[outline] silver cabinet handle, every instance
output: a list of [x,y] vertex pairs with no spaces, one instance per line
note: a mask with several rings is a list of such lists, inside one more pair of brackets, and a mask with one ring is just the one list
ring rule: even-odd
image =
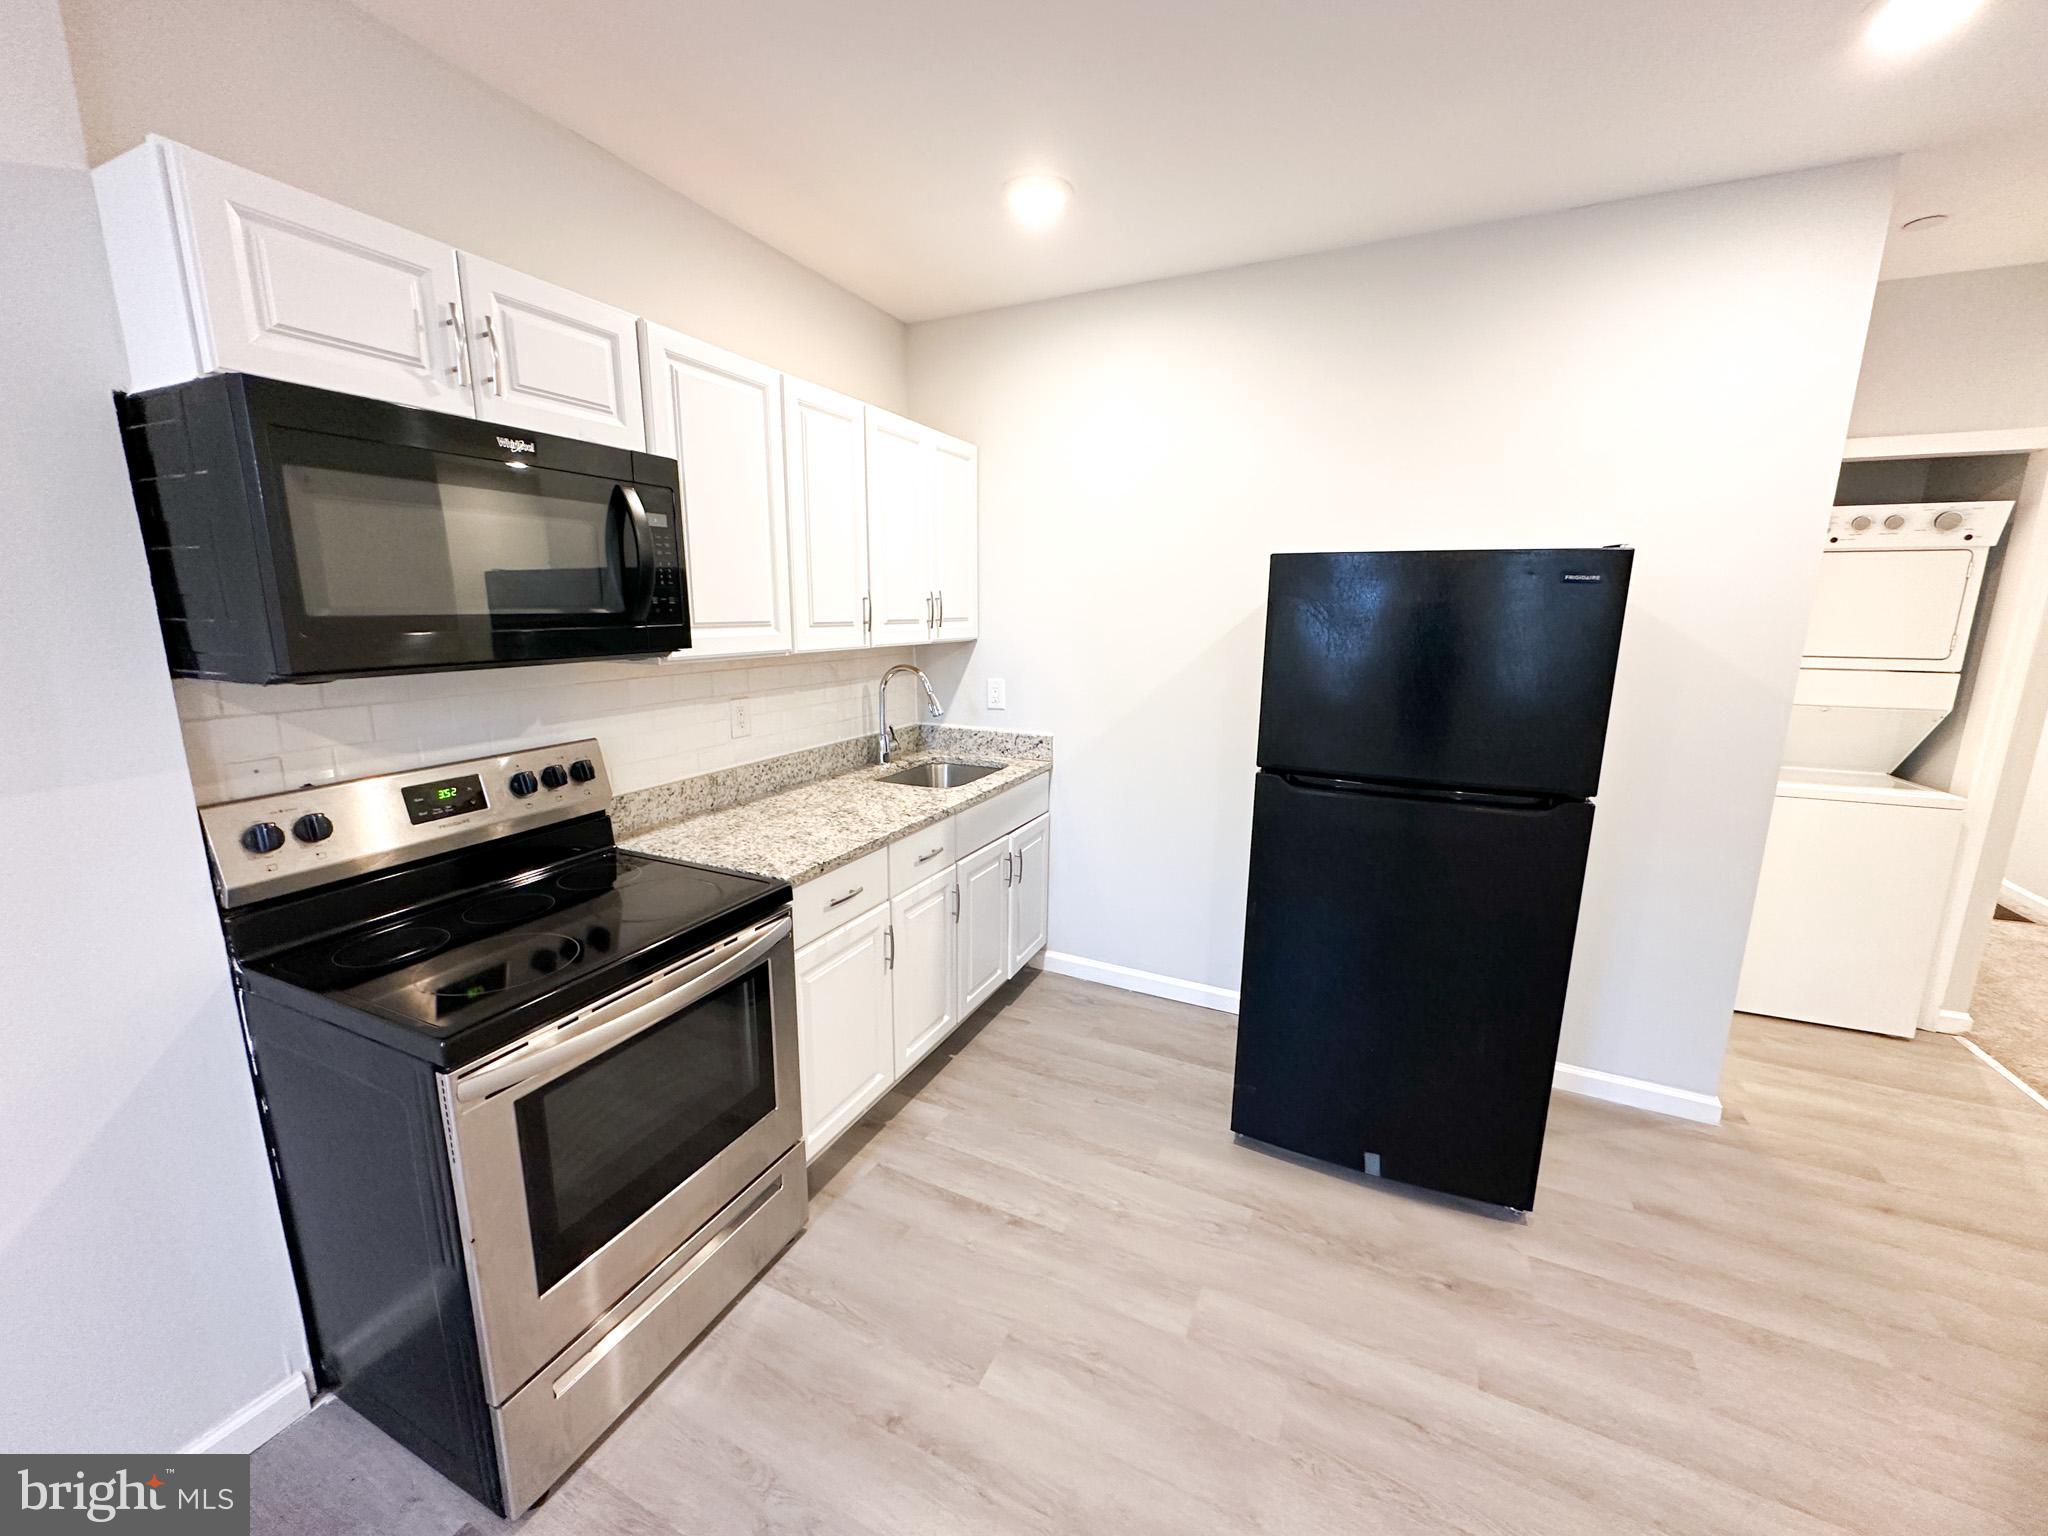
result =
[[960,921],[961,911],[961,893],[960,886],[956,883],[952,889],[952,913],[953,919],[956,924]]
[[943,628],[945,613],[943,599],[943,591],[942,589],[937,593],[938,615],[938,627]]
[[884,957],[885,969],[893,969],[895,957],[895,950],[893,932],[893,926],[884,929]]
[[828,901],[827,906],[828,910],[852,900],[864,891],[864,886],[857,886],[839,898]]
[[454,340],[451,346],[451,362],[448,370],[453,381],[460,386],[464,381],[463,363],[467,348],[467,338],[461,319],[457,301],[451,299],[447,304],[448,316],[442,323],[453,330]]
[[493,318],[487,311],[482,320],[483,336],[490,346],[492,354],[492,373],[490,381],[494,395],[502,397],[505,393],[503,378],[503,356],[499,338],[493,323]]
[[1024,879],[1024,851],[1020,848],[1017,852],[1017,880],[1020,885]]
[[871,598],[863,594],[862,601],[862,626],[864,631],[872,631],[872,619]]
[[1005,883],[1006,887],[1013,884],[1014,855],[1006,851],[1005,856]]
[[914,866],[927,862],[945,852],[945,847],[943,844],[925,853],[914,858]]
[[926,621],[928,630],[934,627],[934,594],[928,592],[926,600]]

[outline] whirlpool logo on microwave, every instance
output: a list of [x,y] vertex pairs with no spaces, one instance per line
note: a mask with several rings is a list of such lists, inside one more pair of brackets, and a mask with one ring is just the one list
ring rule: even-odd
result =
[[146,1531],[164,1536],[246,1536],[250,1529],[248,1456],[202,1453],[161,1460],[115,1455],[41,1455],[0,1457],[0,1533],[53,1533],[103,1531]]
[[497,436],[495,440],[499,446],[509,452],[533,454],[537,451],[536,446],[532,441],[513,437]]

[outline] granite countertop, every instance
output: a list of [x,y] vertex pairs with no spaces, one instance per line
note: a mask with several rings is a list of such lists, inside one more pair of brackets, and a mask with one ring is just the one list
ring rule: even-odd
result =
[[[724,809],[707,812],[619,837],[620,847],[742,874],[799,883],[856,860],[876,849],[1051,770],[1050,760],[1009,758],[985,752],[921,751],[899,755],[887,766],[870,765]],[[877,782],[882,775],[916,763],[937,759],[999,765],[1000,771],[954,789],[934,789]]]

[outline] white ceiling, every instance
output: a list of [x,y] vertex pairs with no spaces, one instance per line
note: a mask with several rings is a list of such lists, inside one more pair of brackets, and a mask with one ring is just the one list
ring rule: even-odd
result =
[[[1944,270],[2048,257],[2048,3],[1989,0],[1964,31],[1906,60],[1879,58],[1862,45],[1867,0],[1040,0],[1027,4],[947,0],[613,0],[588,6],[521,0],[355,0],[361,9],[900,317],[914,320],[1524,213],[1872,155],[1981,140],[1969,149],[1910,160],[1907,193],[1956,217],[1893,253],[1897,272]],[[1008,224],[999,194],[1010,175],[1053,170],[1077,187],[1069,217],[1051,233],[1032,237]]]

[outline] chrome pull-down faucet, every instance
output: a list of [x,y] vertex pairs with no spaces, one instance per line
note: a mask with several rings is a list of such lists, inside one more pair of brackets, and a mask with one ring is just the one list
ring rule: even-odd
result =
[[885,671],[878,686],[878,733],[879,763],[888,764],[891,754],[891,741],[886,717],[889,683],[897,674],[908,673],[916,677],[922,688],[926,699],[929,716],[933,719],[943,718],[943,709],[927,676],[916,666],[909,664],[896,664]]

